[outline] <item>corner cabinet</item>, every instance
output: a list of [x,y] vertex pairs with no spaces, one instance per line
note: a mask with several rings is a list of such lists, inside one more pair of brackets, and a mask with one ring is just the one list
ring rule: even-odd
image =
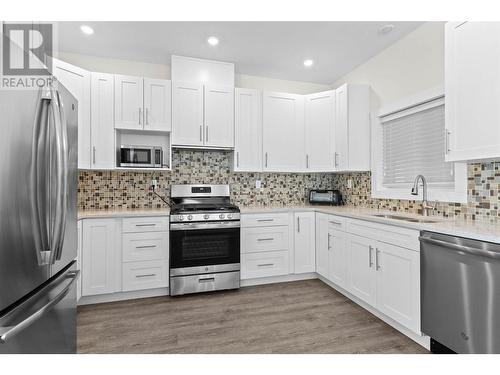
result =
[[304,98],[302,95],[272,92],[263,92],[263,170],[271,172],[300,172],[304,171],[306,164],[304,148]]
[[500,22],[448,22],[445,26],[445,118],[447,143],[445,161],[466,161],[500,159],[500,153],[500,83]]
[[233,163],[235,172],[249,172],[262,171],[262,92],[259,90],[235,88],[235,146]]
[[78,169],[89,169],[91,166],[91,140],[90,121],[91,111],[90,107],[91,89],[91,76],[89,71],[59,60],[54,58],[52,61],[52,73],[60,83],[66,87],[78,102]]
[[197,83],[174,82],[172,88],[172,109],[173,145],[179,147],[227,148],[234,148],[234,88],[221,86],[207,86]]

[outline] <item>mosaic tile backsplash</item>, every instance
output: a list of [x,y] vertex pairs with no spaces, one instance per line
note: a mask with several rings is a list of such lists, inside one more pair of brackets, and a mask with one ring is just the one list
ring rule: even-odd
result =
[[[371,176],[369,172],[330,174],[321,173],[309,174],[277,173],[236,173],[231,171],[230,151],[174,150],[172,161],[173,167],[171,172],[157,172],[155,176],[159,183],[157,191],[163,195],[168,196],[170,184],[199,183],[230,184],[233,203],[241,206],[264,205],[298,205],[306,203],[308,190],[312,188],[337,188],[342,192],[345,203],[349,205],[375,208],[410,213],[418,213],[422,201],[408,200],[388,200],[371,198]],[[152,172],[90,171],[79,171],[78,204],[79,209],[150,208],[158,208],[165,207],[164,203],[149,190]],[[499,200],[500,196],[500,162],[472,164],[468,165],[468,204],[440,202],[431,215],[466,219],[495,221],[500,220]],[[254,182],[258,179],[262,181],[262,189],[256,189]],[[346,189],[348,178],[352,179],[352,189]]]
[[[231,171],[231,159],[229,151],[174,150],[172,157],[172,172],[158,172],[154,175],[158,181],[157,192],[168,197],[170,184],[206,183],[211,184],[230,184],[231,188],[232,202],[240,206],[259,205],[300,205],[306,202],[307,191],[312,188],[331,188],[334,178],[333,174],[253,173],[236,173]],[[153,172],[92,171],[79,171],[78,198],[78,209],[147,208],[158,208],[165,207],[164,203],[149,190]],[[262,181],[262,189],[256,189],[254,182],[258,179]]]

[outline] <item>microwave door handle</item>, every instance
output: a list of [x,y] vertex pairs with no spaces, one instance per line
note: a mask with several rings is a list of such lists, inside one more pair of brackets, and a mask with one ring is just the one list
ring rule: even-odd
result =
[[46,206],[46,195],[48,192],[46,174],[45,172],[48,158],[47,147],[48,143],[48,129],[49,121],[48,116],[50,101],[50,92],[45,88],[40,90],[38,103],[36,108],[32,142],[32,150],[31,161],[28,185],[29,193],[28,197],[30,202],[32,230],[34,235],[35,250],[39,266],[49,264],[50,252],[49,248],[48,227],[50,220],[47,216],[48,210]]

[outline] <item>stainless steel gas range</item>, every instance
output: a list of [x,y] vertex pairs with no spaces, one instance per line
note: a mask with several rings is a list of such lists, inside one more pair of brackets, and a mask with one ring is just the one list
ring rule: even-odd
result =
[[228,289],[237,289],[240,285],[240,215],[238,207],[230,203],[230,191],[228,185],[172,185],[171,190],[170,243],[170,295],[176,295]]

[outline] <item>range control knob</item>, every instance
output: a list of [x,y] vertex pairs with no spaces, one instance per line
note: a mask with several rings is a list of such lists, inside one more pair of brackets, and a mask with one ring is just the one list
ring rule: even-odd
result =
[[227,219],[231,219],[232,218],[232,214],[227,214]]
[[192,220],[193,216],[192,215],[188,215],[187,218],[188,220]]
[[220,219],[224,219],[225,215],[224,214],[220,214],[219,217]]
[[209,214],[204,214],[204,216],[203,216],[205,220],[207,220],[211,217],[210,216]]
[[179,215],[179,220],[182,221],[184,220],[184,216],[183,215]]

